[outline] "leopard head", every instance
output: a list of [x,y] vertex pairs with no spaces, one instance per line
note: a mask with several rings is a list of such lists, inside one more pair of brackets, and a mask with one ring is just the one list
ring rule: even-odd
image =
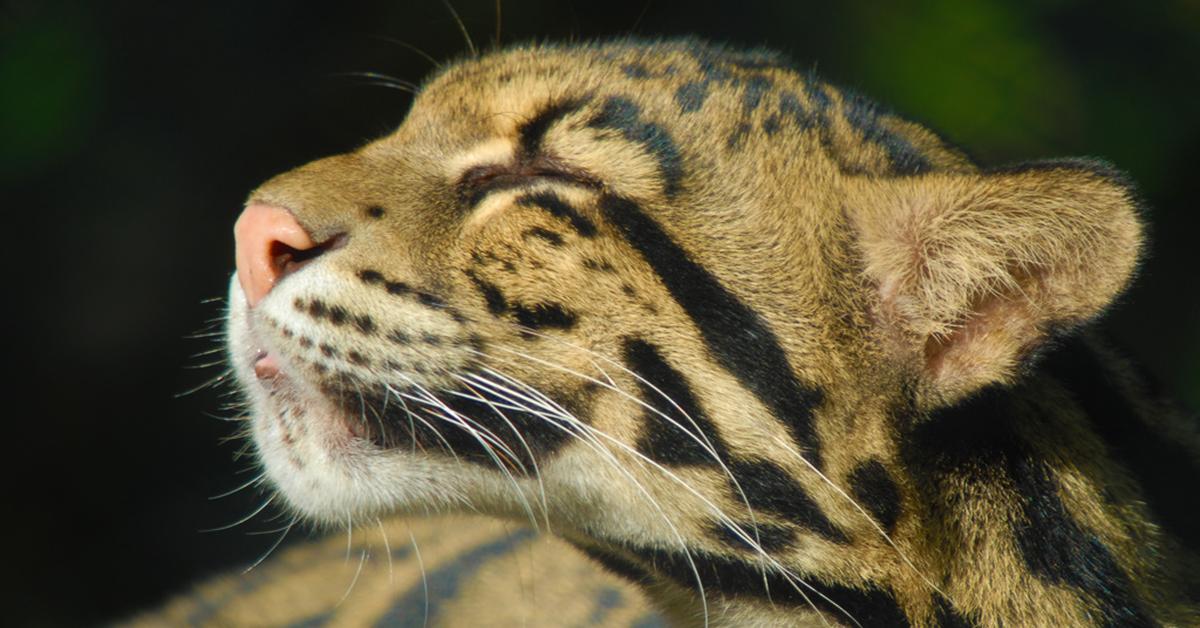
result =
[[251,194],[238,226],[238,273],[230,288],[229,353],[251,409],[250,431],[266,473],[290,506],[308,518],[335,523],[393,513],[468,510],[527,520],[564,536],[615,568],[639,574],[682,609],[695,601],[697,588],[761,601],[802,600],[838,615],[807,582],[867,596],[884,590],[907,615],[932,617],[939,607],[929,588],[940,559],[923,553],[928,523],[903,458],[897,408],[919,418],[1017,378],[1049,336],[1093,318],[1122,290],[1136,266],[1142,236],[1127,184],[1095,161],[1054,161],[984,172],[936,135],[857,96],[794,71],[777,56],[685,42],[521,47],[456,64],[429,80],[394,133],[346,154],[322,159],[273,178]]

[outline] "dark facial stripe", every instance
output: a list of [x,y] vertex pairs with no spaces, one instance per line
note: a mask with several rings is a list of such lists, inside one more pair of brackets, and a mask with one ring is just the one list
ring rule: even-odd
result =
[[775,335],[763,319],[734,295],[726,290],[715,277],[695,262],[650,218],[632,201],[613,195],[601,197],[601,207],[605,216],[650,265],[675,299],[698,327],[707,346],[717,361],[753,393],[780,420],[784,422],[810,462],[817,468],[822,467],[819,444],[813,423],[813,409],[822,401],[822,391],[798,382]]
[[895,481],[882,463],[877,460],[871,460],[856,467],[849,476],[849,480],[851,492],[857,502],[867,509],[886,532],[890,535],[893,531],[900,512],[900,493]]
[[568,329],[574,326],[577,320],[577,315],[560,304],[545,302],[546,303],[522,304],[513,304],[513,310],[514,316],[518,324],[524,327],[536,330],[545,328]]
[[564,117],[576,111],[586,103],[587,99],[575,98],[552,103],[544,108],[518,128],[519,145],[522,152],[528,156],[538,153],[545,135],[554,124]]
[[1154,624],[1117,561],[1093,533],[1083,530],[1065,508],[1050,469],[1015,431],[1014,418],[1017,412],[1033,410],[1015,405],[1014,391],[996,386],[983,391],[955,406],[938,410],[917,424],[903,441],[901,453],[934,511],[954,512],[963,506],[945,504],[945,492],[952,483],[985,484],[1003,483],[1012,486],[1021,507],[1022,519],[1013,526],[1013,537],[1020,556],[1032,573],[1046,582],[1075,588],[1097,607],[1105,626],[1145,626]]
[[640,144],[643,148],[657,159],[664,184],[664,191],[667,196],[673,196],[679,189],[683,173],[682,158],[674,140],[666,129],[657,123],[640,120],[640,110],[636,104],[624,97],[609,97],[600,112],[589,122],[588,126],[599,129],[611,129],[619,131],[626,140]]
[[734,499],[741,501],[743,493],[752,508],[778,515],[791,523],[811,530],[827,540],[835,543],[844,544],[850,542],[845,534],[826,517],[815,502],[790,474],[780,467],[770,462],[730,459],[727,464],[733,475],[737,478],[741,491],[734,494]]
[[728,523],[714,523],[712,534],[726,545],[738,550],[748,552],[757,552],[755,548],[745,540],[747,537],[754,540],[762,550],[768,553],[774,553],[791,546],[795,539],[795,530],[789,527],[761,522],[756,523],[748,522],[737,523],[738,530],[733,529]]
[[1155,514],[1157,522],[1192,549],[1200,551],[1200,510],[1195,507],[1195,484],[1181,479],[1200,476],[1195,458],[1182,444],[1169,438],[1139,417],[1135,408],[1095,353],[1079,338],[1065,343],[1046,358],[1044,364],[1046,371],[1066,386],[1089,419],[1091,426],[1104,442],[1108,452],[1139,481],[1144,499]]
[[[629,368],[646,381],[637,381],[642,401],[658,412],[645,409],[642,414],[642,430],[636,445],[637,450],[653,460],[668,465],[714,465],[728,457],[725,447],[715,428],[700,405],[683,375],[668,364],[655,346],[641,339],[626,339],[623,349],[624,359]],[[705,445],[712,449],[715,455],[706,449]]]
[[690,550],[691,562],[682,552],[642,547],[627,547],[628,551],[678,585],[698,593],[697,574],[707,596],[749,597],[780,604],[808,608],[810,602],[831,621],[845,620],[844,613],[832,604],[835,603],[852,616],[862,626],[897,628],[910,626],[910,622],[891,593],[877,588],[857,588],[810,579],[803,580],[808,585],[792,584],[780,574],[768,571],[764,573],[760,563],[742,561],[698,550]]
[[553,193],[547,191],[524,195],[517,199],[516,203],[521,206],[541,208],[556,217],[567,221],[580,236],[587,238],[595,237],[596,231],[595,224],[589,219],[581,214],[577,210]]
[[476,288],[484,298],[488,311],[495,316],[502,316],[508,309],[508,302],[500,288],[494,284],[478,277],[474,273],[468,272],[468,276]]
[[561,246],[564,242],[563,237],[559,234],[551,230],[546,229],[542,227],[533,227],[522,234],[527,238],[531,237],[540,239],[551,245],[556,247]]
[[643,401],[679,424],[673,425],[659,414],[646,410],[643,415],[642,432],[636,445],[638,450],[653,460],[672,465],[714,465],[721,461],[738,482],[730,484],[731,496],[736,502],[747,501],[751,508],[779,515],[796,525],[809,529],[829,541],[840,543],[849,542],[843,532],[830,522],[807,492],[783,469],[768,461],[750,461],[733,457],[688,385],[685,376],[668,364],[654,345],[639,339],[627,339],[624,346],[624,359],[631,369],[645,380],[638,383]]

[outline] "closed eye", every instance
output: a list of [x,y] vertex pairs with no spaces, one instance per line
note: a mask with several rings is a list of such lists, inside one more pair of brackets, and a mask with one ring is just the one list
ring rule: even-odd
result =
[[599,180],[584,171],[570,167],[552,158],[540,156],[510,164],[486,164],[472,167],[465,171],[460,178],[457,187],[459,197],[465,209],[474,207],[491,193],[502,190],[528,186],[539,181],[552,181],[598,189],[601,185]]

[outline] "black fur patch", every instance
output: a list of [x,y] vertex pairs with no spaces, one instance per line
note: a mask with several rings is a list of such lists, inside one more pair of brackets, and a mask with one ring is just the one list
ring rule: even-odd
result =
[[693,81],[684,84],[677,88],[674,98],[682,113],[691,113],[700,110],[708,94],[708,82],[703,82]]
[[540,151],[542,142],[550,127],[560,119],[576,111],[586,103],[587,99],[568,99],[552,103],[541,110],[532,118],[521,125],[518,130],[519,143],[521,151],[527,156],[533,155]]
[[1139,481],[1143,496],[1159,523],[1191,548],[1200,552],[1200,508],[1196,507],[1195,484],[1182,480],[1200,475],[1195,461],[1185,447],[1162,434],[1137,416],[1137,412],[1098,357],[1082,340],[1075,339],[1065,343],[1047,356],[1043,362],[1045,369],[1068,389],[1089,419],[1094,430],[1104,442],[1108,452]]
[[1018,411],[1034,411],[1017,405],[1013,390],[997,386],[987,388],[955,406],[938,410],[916,424],[902,446],[902,456],[935,511],[950,515],[963,505],[944,503],[944,482],[953,476],[961,482],[1011,485],[1022,511],[1022,520],[1011,530],[1019,553],[1031,572],[1046,582],[1073,587],[1097,605],[1104,626],[1153,625],[1127,576],[1095,534],[1082,529],[1066,510],[1051,471],[1020,436],[1013,421]]
[[541,208],[557,218],[563,219],[570,223],[579,235],[586,238],[594,237],[596,233],[595,224],[589,219],[581,214],[553,192],[544,191],[531,194],[524,195],[517,199],[516,203],[521,206]]
[[772,81],[767,77],[760,75],[751,75],[746,79],[742,96],[743,114],[748,115],[758,108],[764,96],[772,88]]
[[536,330],[545,328],[568,329],[574,326],[578,318],[575,313],[558,304],[548,303],[522,304],[514,304],[512,308],[517,323],[527,328]]
[[728,370],[786,425],[810,462],[819,469],[822,465],[819,444],[813,421],[813,411],[823,400],[822,390],[798,382],[776,336],[761,316],[724,288],[714,276],[694,261],[648,216],[632,201],[613,195],[601,197],[601,208],[607,218],[650,265],[675,299],[698,327],[707,346],[722,367]]
[[866,509],[889,535],[893,532],[900,510],[900,494],[896,483],[882,463],[877,460],[870,460],[856,467],[849,475],[850,490],[856,501]]
[[802,130],[812,129],[816,124],[813,118],[795,94],[789,91],[783,91],[779,97],[779,114],[782,119],[786,120],[790,120]]
[[776,114],[770,114],[762,123],[762,128],[765,134],[769,137],[774,136],[778,131],[780,127],[780,117]]
[[533,237],[541,239],[553,246],[562,246],[564,241],[561,235],[553,231],[540,227],[534,227],[523,233],[527,237]]
[[468,276],[479,292],[484,297],[488,311],[495,316],[502,316],[508,309],[508,302],[500,288],[494,284],[480,278],[473,273],[468,273]]
[[642,401],[656,411],[645,409],[642,414],[642,430],[636,445],[637,450],[652,460],[667,465],[713,465],[729,457],[724,444],[693,393],[684,375],[667,363],[655,346],[641,339],[626,339],[623,346],[624,362],[645,381],[637,381]]
[[713,535],[724,543],[737,550],[748,552],[756,552],[755,548],[744,537],[754,540],[763,551],[770,554],[791,546],[795,539],[795,530],[789,527],[762,522],[755,523],[749,522],[743,522],[735,524],[741,530],[734,530],[728,523],[718,522],[713,525]]
[[828,519],[800,484],[782,468],[768,461],[756,461],[733,459],[727,462],[728,467],[738,481],[740,493],[733,486],[735,500],[741,502],[743,494],[753,509],[779,515],[791,523],[811,530],[827,540],[835,543],[844,544],[850,542],[845,534]]
[[674,140],[666,129],[657,123],[640,120],[640,108],[632,101],[626,98],[613,96],[607,99],[602,108],[589,123],[590,127],[600,129],[611,129],[619,131],[626,140],[639,144],[657,159],[665,194],[671,196],[678,192],[683,175],[682,157]]
[[645,65],[638,63],[629,63],[621,66],[623,73],[628,77],[634,79],[645,79],[650,78],[653,76],[649,69]]
[[845,92],[843,96],[843,113],[847,121],[862,133],[864,140],[879,145],[888,155],[891,167],[891,173],[897,175],[915,175],[929,171],[932,167],[928,160],[909,142],[898,134],[886,128],[879,119],[884,113],[877,104],[855,93]]
[[749,123],[745,122],[740,122],[730,134],[727,139],[727,148],[733,150],[740,149],[749,134],[751,127]]

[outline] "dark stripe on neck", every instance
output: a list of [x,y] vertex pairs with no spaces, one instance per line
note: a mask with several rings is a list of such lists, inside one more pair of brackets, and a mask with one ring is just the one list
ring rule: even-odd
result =
[[1138,481],[1144,498],[1159,523],[1191,549],[1200,551],[1200,509],[1195,507],[1195,485],[1184,478],[1196,478],[1200,472],[1195,459],[1183,445],[1171,439],[1141,418],[1131,400],[1122,393],[1123,386],[1082,338],[1075,338],[1063,344],[1045,358],[1044,367],[1053,377],[1065,385],[1088,418],[1091,426],[1104,443],[1108,453]]
[[743,561],[699,550],[690,550],[690,557],[679,551],[633,546],[624,549],[646,564],[653,566],[655,572],[684,588],[699,593],[698,580],[708,598],[751,598],[774,604],[784,604],[800,608],[816,607],[828,620],[845,623],[847,612],[863,627],[910,627],[910,622],[891,593],[874,587],[858,588],[806,578],[803,584],[793,583],[777,572],[763,570],[762,565],[753,560]]
[[[1021,520],[1013,524],[1012,534],[1016,549],[1028,569],[1042,581],[1074,588],[1096,607],[1101,626],[1148,626],[1155,625],[1118,562],[1095,534],[1081,528],[1064,506],[1051,470],[1018,432],[1016,422],[1021,413],[1039,412],[1034,405],[1018,401],[1014,390],[993,385],[954,406],[937,410],[917,424],[903,441],[901,453],[925,499],[930,500],[932,512],[950,513],[950,517],[965,507],[955,487],[967,485],[1009,486],[1021,508]],[[957,521],[938,522],[952,530],[958,528]]]
[[889,536],[893,532],[900,513],[900,492],[895,480],[879,460],[870,460],[857,466],[848,476],[849,486],[854,497],[863,507],[867,509]]
[[751,508],[780,516],[791,523],[811,530],[830,542],[846,545],[849,541],[845,533],[830,521],[812,498],[796,480],[785,470],[772,462],[761,460],[732,459],[728,461],[728,469],[738,479],[738,486],[731,487],[734,491],[733,498],[740,502],[744,495]]
[[716,278],[693,260],[649,217],[632,201],[613,195],[604,195],[601,199],[601,208],[607,220],[618,228],[629,242],[651,266],[671,294],[697,326],[708,348],[723,368],[727,369],[785,424],[809,461],[817,468],[822,468],[819,444],[813,423],[813,410],[822,400],[822,391],[798,382],[776,336],[761,316],[724,288]]

